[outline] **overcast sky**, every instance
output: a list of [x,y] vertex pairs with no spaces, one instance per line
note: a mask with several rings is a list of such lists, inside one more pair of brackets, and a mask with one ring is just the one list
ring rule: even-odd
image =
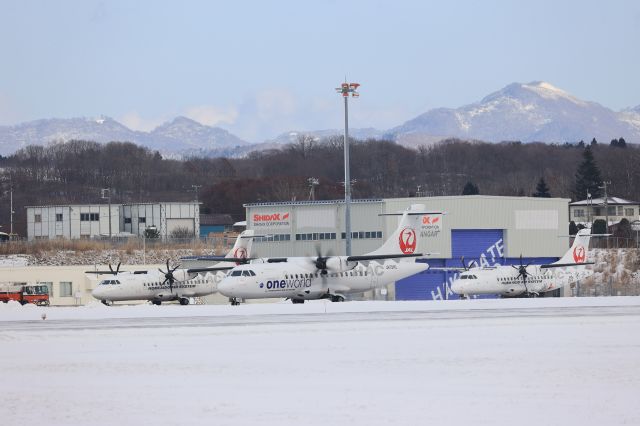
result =
[[0,0],[0,126],[43,118],[110,116],[133,128],[146,131],[181,114],[208,125],[218,125],[250,141],[259,142],[288,130],[312,130],[342,127],[342,101],[334,90],[344,79],[361,83],[361,96],[350,105],[350,124],[355,127],[390,128],[434,107],[455,107],[472,103],[510,83],[544,80],[584,100],[595,101],[615,110],[640,105],[640,2],[632,0],[438,1],[256,1],[130,1],[60,0],[56,1]]

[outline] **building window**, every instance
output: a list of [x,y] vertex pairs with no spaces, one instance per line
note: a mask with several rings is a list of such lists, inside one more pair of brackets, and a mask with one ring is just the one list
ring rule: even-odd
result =
[[599,207],[595,207],[593,208],[594,216],[602,216],[602,209]]
[[139,223],[146,223],[146,217],[139,217],[138,220]]
[[[290,234],[273,234],[269,235],[256,237],[255,236],[254,241],[259,242],[269,242],[290,241]],[[299,235],[300,234],[296,235],[296,239],[299,240]]]
[[34,222],[36,223],[40,223],[42,222],[42,218],[41,214],[35,214],[34,217]]
[[60,297],[72,297],[72,282],[60,282]]
[[623,206],[617,206],[617,214],[618,216],[622,216],[623,214]]
[[584,217],[585,215],[585,213],[583,209],[575,209],[574,212],[574,217]]
[[80,213],[80,221],[89,221],[90,219],[89,213]]
[[99,221],[99,214],[97,213],[91,213],[90,216],[90,220],[93,221]]
[[[371,239],[382,238],[382,232],[380,231],[355,231],[351,233],[352,237],[352,239]],[[341,236],[342,239],[346,239],[346,233],[342,231]],[[335,234],[331,234],[333,235],[333,239],[335,239]]]
[[63,214],[61,213],[57,213],[56,216],[56,222],[62,222],[63,220]]
[[634,208],[625,208],[625,212],[624,215],[627,216],[631,217],[634,216]]
[[132,221],[130,217],[125,217],[124,219],[124,223],[127,224],[131,224],[131,220]]
[[615,216],[616,214],[616,206],[608,206],[607,208],[607,212],[609,216]]

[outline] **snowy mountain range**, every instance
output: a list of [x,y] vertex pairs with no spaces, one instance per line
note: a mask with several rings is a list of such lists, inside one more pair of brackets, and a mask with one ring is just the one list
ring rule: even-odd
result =
[[601,142],[608,143],[611,139],[624,137],[627,142],[640,143],[640,106],[620,112],[616,112],[597,103],[580,100],[572,95],[545,82],[533,82],[527,84],[513,83],[475,103],[455,109],[439,108],[431,110],[388,131],[387,136],[401,143],[414,144],[420,141],[438,140],[448,137],[483,140],[491,142],[508,141],[574,142],[582,140],[589,141],[594,137]]
[[103,143],[114,141],[124,141],[133,143],[166,153],[178,154],[192,151],[226,149],[249,144],[247,142],[221,128],[206,126],[185,117],[177,117],[172,121],[162,124],[150,132],[136,131],[130,129],[108,116],[95,119],[81,118],[40,120],[24,123],[14,126],[0,126],[0,154],[5,155],[12,153],[28,145],[44,145],[57,142],[66,142],[70,140],[87,140]]
[[[508,141],[575,142],[595,138],[603,144],[614,138],[624,137],[627,142],[640,144],[640,105],[617,112],[596,103],[582,100],[546,82],[513,83],[475,103],[457,108],[439,108],[430,110],[394,128],[384,131],[372,128],[350,129],[350,135],[358,139],[386,137],[406,146],[414,146],[453,137],[493,142]],[[7,155],[27,145],[38,145],[80,139],[105,143],[111,141],[129,141],[166,154],[214,156],[240,156],[254,150],[273,149],[287,143],[295,142],[300,135],[307,134],[319,139],[335,135],[342,135],[343,129],[307,131],[288,131],[271,140],[258,144],[251,144],[221,128],[203,125],[186,117],[178,117],[148,132],[134,131],[108,117],[95,119],[81,118],[39,120],[12,126],[0,126],[0,154]]]

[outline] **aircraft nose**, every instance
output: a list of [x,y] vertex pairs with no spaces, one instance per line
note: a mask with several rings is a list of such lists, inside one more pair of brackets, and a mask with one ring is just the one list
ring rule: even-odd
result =
[[229,297],[229,292],[231,289],[231,284],[228,279],[224,278],[220,283],[219,282],[217,288],[219,293],[220,293],[225,296]]
[[97,299],[99,299],[103,297],[105,293],[104,294],[104,289],[102,289],[99,286],[92,290],[92,296]]
[[451,287],[451,291],[452,291],[457,294],[463,294],[464,292],[464,287],[460,280],[456,280],[452,283]]

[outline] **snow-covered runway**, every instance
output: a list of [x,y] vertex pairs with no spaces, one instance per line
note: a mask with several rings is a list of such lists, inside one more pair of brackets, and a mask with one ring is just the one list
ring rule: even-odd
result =
[[0,359],[4,367],[0,385],[4,402],[0,407],[1,424],[50,425],[120,424],[312,425],[445,424],[640,424],[636,402],[640,389],[640,298],[612,298],[484,300],[433,302],[369,302],[247,305],[239,306],[138,306],[62,308],[41,308],[0,305]]

